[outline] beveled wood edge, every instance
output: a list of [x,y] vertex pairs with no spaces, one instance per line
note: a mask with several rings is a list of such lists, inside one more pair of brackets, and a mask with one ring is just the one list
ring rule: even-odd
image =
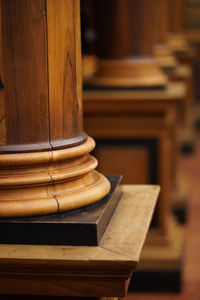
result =
[[[65,276],[74,270],[79,270],[80,274],[86,272],[92,274],[102,274],[107,267],[115,273],[119,270],[128,274],[136,268],[145,239],[148,228],[160,188],[158,186],[138,185],[123,185],[124,194],[99,245],[100,246],[54,246],[22,245],[0,245],[0,276],[4,275],[19,274],[43,274],[46,276],[51,276],[56,273],[59,276]],[[139,229],[140,236],[132,234],[132,239],[128,236],[124,234],[124,239],[120,241],[112,235],[113,225],[119,223],[120,212],[120,208],[125,206],[125,200],[127,205],[132,201],[130,195],[132,193],[139,195],[135,204],[138,208],[139,213],[136,219],[142,218],[144,207],[138,206],[142,197],[149,213],[140,231]],[[126,221],[134,215],[134,210],[127,209],[129,216],[123,218]],[[124,222],[121,231],[129,225]],[[140,222],[136,229],[138,230],[141,224]]]
[[[152,217],[157,199],[161,187],[154,185],[155,186],[147,185],[135,185],[134,187],[136,195],[132,197],[137,197],[137,201],[134,201],[134,206],[133,204],[129,210],[129,204],[134,200],[129,196],[132,191],[132,185],[123,185],[124,193],[124,202],[120,201],[116,210],[115,215],[108,226],[106,231],[99,245],[106,249],[122,255],[131,259],[137,264],[140,258],[141,253]],[[131,226],[131,223],[126,221],[130,221],[133,220],[133,226],[138,228],[139,234],[135,235],[131,231],[129,235],[128,225]],[[122,239],[121,240],[113,238],[114,236],[114,231],[117,227],[117,232]],[[124,219],[120,212],[122,207],[127,210]],[[140,206],[140,201],[144,205]],[[144,189],[146,193],[144,195]]]
[[116,102],[118,101],[125,100],[129,101],[133,100],[137,100],[141,101],[146,100],[158,101],[165,100],[165,99],[169,101],[172,100],[180,100],[185,96],[187,88],[186,88],[184,83],[180,82],[176,82],[170,81],[167,86],[166,89],[139,89],[141,90],[133,89],[97,89],[85,89],[83,93],[84,102],[85,101],[94,101],[94,99],[100,101],[105,101],[112,100]]

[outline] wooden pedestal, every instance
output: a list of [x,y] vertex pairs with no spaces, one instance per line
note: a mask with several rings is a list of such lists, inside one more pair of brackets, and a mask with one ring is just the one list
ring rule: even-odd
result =
[[193,151],[194,149],[195,140],[194,125],[194,85],[193,78],[194,80],[193,71],[191,67],[191,66],[182,64],[169,73],[169,76],[170,80],[175,81],[183,82],[185,84],[187,92],[184,101],[184,108],[183,115],[181,119],[180,128],[179,132],[178,137],[180,144],[181,149],[185,152],[189,153]]
[[54,296],[53,299],[58,299],[57,296],[82,297],[116,297],[124,297],[126,293],[133,270],[136,268],[145,239],[158,194],[159,188],[155,186],[123,186],[124,193],[106,230],[98,246],[71,246],[5,245],[0,245],[0,289],[1,299],[3,300],[5,295],[17,295],[22,296],[35,295],[38,300],[39,295]]
[[[169,240],[168,247],[172,247],[169,228],[172,212],[172,207],[173,191],[176,187],[176,172],[177,150],[176,131],[178,127],[179,114],[183,108],[184,99],[186,91],[184,84],[176,82],[169,84],[166,89],[137,91],[131,90],[116,90],[108,91],[102,90],[88,91],[84,91],[85,125],[88,131],[97,139],[97,145],[95,153],[99,161],[99,169],[106,174],[116,172],[123,173],[125,183],[159,183],[162,188],[152,226],[151,234],[156,235],[152,242],[147,242],[147,249],[151,249],[151,246],[159,249],[161,240]],[[161,254],[159,258],[165,266],[165,256]],[[149,265],[149,258],[153,263],[156,256],[152,259],[150,254],[147,260]],[[177,265],[180,260],[181,251],[177,257]],[[180,267],[178,273],[180,276]]]

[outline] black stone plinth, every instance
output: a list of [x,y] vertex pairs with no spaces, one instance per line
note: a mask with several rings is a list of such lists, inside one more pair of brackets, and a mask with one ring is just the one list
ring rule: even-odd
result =
[[97,246],[109,222],[122,194],[122,189],[120,183],[123,177],[119,176],[107,176],[111,184],[111,189],[108,195],[104,197],[104,198],[93,204],[83,208],[67,212],[36,217],[32,217],[8,219],[0,219],[0,244],[27,244],[50,245]]

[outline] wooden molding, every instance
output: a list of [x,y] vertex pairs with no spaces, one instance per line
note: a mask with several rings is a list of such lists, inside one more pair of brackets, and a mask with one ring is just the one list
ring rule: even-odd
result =
[[[106,60],[99,60],[99,67],[96,73],[88,82],[88,84],[96,86],[125,87],[153,87],[162,86],[166,85],[167,81],[165,76],[159,69],[155,59],[147,58],[140,58],[142,59]],[[148,75],[151,74],[151,76]]]
[[108,193],[110,185],[107,179],[97,172],[93,171],[97,167],[97,162],[95,158],[88,154],[94,147],[94,141],[89,137],[84,144],[67,149],[44,152],[20,154],[2,154],[0,157],[1,170],[0,168],[0,217],[11,217],[37,215],[60,212],[85,206],[98,200]]

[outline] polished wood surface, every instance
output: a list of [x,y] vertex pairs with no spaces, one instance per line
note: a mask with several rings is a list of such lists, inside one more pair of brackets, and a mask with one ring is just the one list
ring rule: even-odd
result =
[[[2,56],[3,72],[4,76],[3,80],[6,106],[5,108],[6,112],[6,146],[0,146],[0,151],[7,151],[10,145],[20,145],[35,144],[37,149],[41,147],[50,148],[49,139],[48,93],[46,49],[47,45],[45,37],[46,33],[46,25],[44,13],[44,1],[21,1],[20,10],[18,1],[13,0],[12,4],[7,1],[1,1],[2,29]],[[41,114],[41,118],[37,117]]]
[[26,153],[22,155],[20,154],[4,154],[0,155],[1,168],[0,199],[0,217],[9,217],[24,216],[39,215],[73,209],[92,203],[102,198],[109,190],[110,185],[105,177],[94,171],[97,165],[96,159],[88,154],[94,147],[94,141],[88,138],[86,143],[78,146],[60,150],[48,152]]
[[107,1],[103,0],[97,2],[97,50],[97,54],[100,58],[99,67],[94,77],[87,82],[90,84],[100,86],[144,87],[161,86],[166,84],[166,79],[164,75],[160,70],[153,56],[154,34],[149,25],[155,17],[155,11],[153,10],[152,3],[146,0],[134,0],[136,1],[126,0],[122,1],[118,0],[114,1],[115,0]]
[[[6,146],[0,146],[0,151],[28,151],[53,149],[83,143],[86,137],[83,133],[81,111],[81,77],[77,74],[80,67],[80,38],[79,9],[78,2],[62,1],[57,4],[48,0],[44,7],[44,1],[21,1],[20,11],[18,8],[18,1],[9,2],[2,0],[2,39],[3,65],[4,81],[3,79],[6,107]],[[67,13],[68,18],[64,17]]]
[[94,147],[94,141],[83,132],[82,107],[82,87],[80,33],[80,1],[63,0],[59,1],[49,0],[45,1],[23,0],[19,4],[17,0],[9,1],[1,0],[1,30],[2,58],[1,79],[4,87],[1,92],[0,103],[0,198],[0,217],[11,217],[44,214],[76,208],[95,202],[108,193],[110,185],[106,178],[94,171],[98,162],[88,154]]
[[0,294],[68,296],[80,296],[84,297],[99,296],[104,296],[121,297],[126,294],[130,277],[138,262],[159,191],[158,186],[128,186],[124,186],[124,193],[102,239],[97,247],[61,246],[56,246],[0,245]]
[[64,143],[59,141],[80,136],[83,130],[82,119],[82,79],[79,73],[81,69],[81,58],[80,35],[80,9],[78,1],[59,1],[47,0],[47,7],[48,51],[49,92],[50,125],[50,134],[51,142],[53,149]]

